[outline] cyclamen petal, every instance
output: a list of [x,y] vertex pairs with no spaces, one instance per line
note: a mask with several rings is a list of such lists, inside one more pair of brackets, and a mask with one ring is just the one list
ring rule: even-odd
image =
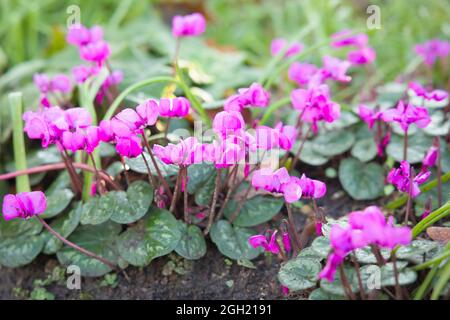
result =
[[296,82],[299,86],[303,85],[307,85],[310,82],[314,75],[316,75],[318,71],[318,69],[315,65],[307,63],[305,63],[293,62],[289,68],[288,72],[288,76],[289,80]]
[[213,130],[222,137],[226,137],[228,135],[233,134],[237,131],[245,129],[245,122],[240,112],[234,111],[223,111],[218,113],[215,117],[213,121]]
[[348,46],[355,46],[359,48],[364,47],[368,44],[368,37],[367,35],[362,33],[353,35],[351,30],[344,30],[331,35],[331,37],[332,41],[331,46],[337,48]]
[[108,43],[104,41],[99,41],[97,42],[93,42],[81,47],[80,50],[80,57],[84,60],[97,63],[98,66],[102,66],[107,59],[109,58],[110,54],[110,48]]
[[116,151],[122,156],[133,158],[139,156],[142,152],[142,150],[141,141],[138,136],[134,135],[130,135],[132,136],[124,137],[117,137]]
[[10,220],[15,218],[19,218],[26,219],[31,217],[42,213],[46,210],[47,204],[45,196],[41,191],[35,191],[33,192],[27,192],[19,193],[15,195],[9,194],[4,197],[2,210],[3,216],[5,220]]
[[144,120],[146,125],[151,126],[155,124],[158,118],[159,114],[158,102],[156,100],[150,99],[144,103],[137,106],[136,109],[137,113],[140,117],[140,118]]
[[299,53],[303,50],[303,45],[300,43],[295,42],[290,45],[289,47],[289,42],[285,39],[279,38],[277,38],[272,40],[271,45],[271,56],[275,56],[282,50],[286,47],[287,47],[285,53],[284,52],[284,57],[289,57],[295,55]]
[[173,99],[165,98],[160,99],[159,106],[159,115],[166,117],[176,117],[181,118],[186,116],[189,112],[190,108],[190,104],[189,100],[183,97],[171,98]]
[[433,167],[436,163],[437,162],[439,149],[435,146],[431,146],[429,150],[427,152],[422,162],[423,167],[426,168]]
[[360,65],[369,64],[373,62],[376,58],[376,53],[374,49],[370,47],[364,47],[358,49],[354,51],[349,52],[347,56],[347,60],[354,65]]
[[199,13],[194,13],[189,15],[183,16],[175,16],[172,21],[172,32],[173,36],[178,37],[186,37],[197,36],[205,32],[206,26],[206,21],[204,17]]

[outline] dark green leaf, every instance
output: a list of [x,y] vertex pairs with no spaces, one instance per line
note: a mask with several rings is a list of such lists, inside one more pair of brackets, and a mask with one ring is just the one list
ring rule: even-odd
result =
[[206,243],[202,232],[198,226],[192,225],[187,225],[179,220],[180,229],[182,236],[175,249],[178,254],[186,259],[191,260],[196,260],[202,258],[206,253]]

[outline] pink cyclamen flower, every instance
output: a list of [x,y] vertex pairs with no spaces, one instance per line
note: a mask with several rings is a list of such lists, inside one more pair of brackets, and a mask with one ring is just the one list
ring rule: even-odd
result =
[[116,151],[122,156],[130,158],[133,158],[139,156],[142,152],[141,140],[138,136],[133,134],[125,137],[117,137]]
[[424,59],[424,63],[428,66],[432,66],[438,58],[446,58],[450,53],[450,42],[446,40],[435,39],[431,39],[421,44],[417,44],[415,47],[415,52]]
[[126,108],[114,116],[111,120],[111,129],[115,136],[122,137],[126,137],[130,135],[134,135],[141,128],[144,123],[144,121],[136,111],[130,108]]
[[180,118],[184,117],[189,114],[190,108],[190,104],[189,100],[183,97],[177,97],[175,98],[164,98],[160,99],[159,106],[159,112],[161,116],[166,117],[175,117]]
[[437,146],[432,145],[427,152],[422,162],[423,170],[425,170],[428,168],[432,167],[436,164],[438,157],[439,150]]
[[80,56],[83,60],[91,62],[95,62],[98,66],[102,66],[107,59],[109,58],[110,54],[110,48],[108,43],[104,41],[99,41],[97,42],[90,43],[80,48]]
[[231,134],[235,134],[238,131],[245,129],[245,123],[241,113],[236,111],[222,111],[217,114],[214,118],[213,123],[213,129],[220,137],[225,137]]
[[235,111],[240,112],[246,107],[265,107],[269,105],[270,99],[270,93],[263,88],[263,86],[257,83],[252,83],[249,88],[241,88],[238,90],[238,94],[233,95],[228,98],[227,99],[224,105],[224,111]]
[[77,24],[70,27],[67,35],[66,39],[69,44],[75,45],[80,47],[85,46],[91,43],[101,41],[103,38],[103,32],[102,28],[98,26],[94,26],[89,29],[82,25]]
[[287,203],[292,203],[297,201],[301,198],[302,194],[302,190],[298,182],[296,177],[290,177],[286,169],[287,168],[282,167],[274,172],[269,168],[265,168],[255,171],[252,178],[252,185],[256,190],[263,189],[270,192],[282,193]]
[[290,237],[288,232],[284,232],[282,235],[282,241],[284,248],[286,252],[291,252],[292,248]]
[[298,135],[298,130],[293,126],[288,125],[284,125],[282,124],[284,123],[280,122],[274,127],[274,130],[278,133],[279,143],[280,148],[287,151],[291,150],[295,142]]
[[266,236],[262,235],[256,235],[252,236],[247,240],[254,249],[261,247],[266,251],[264,252],[269,252],[275,254],[279,254],[280,250],[276,240],[277,232],[278,231],[274,231],[271,236],[269,241]]
[[155,99],[150,99],[145,102],[141,104],[136,107],[137,114],[144,120],[147,126],[151,126],[155,124],[159,115],[159,110],[158,103]]
[[81,84],[82,83],[83,83],[90,77],[94,74],[96,74],[97,70],[98,69],[90,67],[83,65],[79,65],[72,68],[72,75],[76,82]]
[[172,33],[174,37],[186,37],[197,36],[205,32],[206,28],[206,21],[203,15],[199,13],[193,13],[193,14],[182,16],[175,16],[172,21]]
[[196,163],[200,163],[203,159],[203,145],[199,143],[195,137],[188,137],[177,144],[173,144],[169,143],[168,145],[164,147],[160,145],[154,145],[153,148],[154,154],[162,161],[167,164],[171,164],[187,166]]
[[314,198],[316,199],[321,198],[325,195],[327,190],[326,185],[325,183],[318,180],[311,179],[306,177],[304,173],[300,178],[298,178],[294,177],[295,182],[299,185],[302,191],[302,197],[307,198]]
[[42,94],[46,94],[52,92],[59,92],[65,94],[69,93],[72,89],[72,83],[69,77],[63,74],[57,74],[51,78],[45,74],[36,74],[33,76],[33,80],[38,89]]
[[416,107],[409,103],[405,104],[401,99],[396,108],[389,109],[383,112],[382,119],[386,122],[398,122],[405,133],[407,132],[410,125],[415,123],[419,128],[424,128],[428,126],[431,121],[431,119],[426,108]]
[[376,60],[376,53],[374,49],[370,47],[362,47],[348,53],[347,58],[347,59],[351,64],[356,65],[360,65],[369,64]]
[[447,98],[448,97],[448,93],[446,91],[442,90],[435,90],[427,91],[423,86],[416,82],[410,82],[408,87],[419,97],[421,97],[425,100],[441,101]]
[[424,183],[428,178],[432,172],[427,171],[423,171],[418,174],[411,180],[411,176],[414,172],[410,165],[407,161],[402,161],[399,168],[393,168],[389,173],[387,177],[387,182],[392,183],[399,191],[408,193],[410,196],[415,197],[420,194],[420,190],[419,185]]
[[299,86],[306,85],[310,82],[313,77],[317,74],[318,70],[318,69],[315,65],[307,63],[293,62],[289,68],[288,72],[288,76],[289,80],[296,82]]
[[5,220],[9,220],[17,218],[27,219],[35,215],[38,215],[45,212],[47,205],[46,196],[40,191],[36,191],[32,192],[24,192],[16,194],[17,195],[9,194],[5,195],[3,202],[2,212]]
[[351,81],[351,77],[346,74],[348,69],[351,65],[350,61],[341,60],[337,58],[329,56],[323,56],[323,63],[322,72],[325,79],[330,78],[336,81],[345,83]]
[[303,50],[303,45],[300,43],[296,42],[292,43],[289,47],[289,42],[285,39],[279,38],[277,38],[272,40],[271,45],[271,56],[275,56],[281,51],[285,48],[286,48],[286,50],[284,54],[284,57],[289,57],[295,55],[299,53]]
[[352,30],[344,30],[331,35],[331,37],[332,41],[331,46],[335,48],[337,48],[349,46],[354,46],[360,48],[365,47],[368,43],[368,37],[367,35],[362,33],[358,34],[352,34]]
[[381,119],[382,113],[382,112],[373,109],[368,107],[365,105],[361,104],[358,108],[358,113],[361,119],[367,124],[369,129],[372,129],[376,121]]

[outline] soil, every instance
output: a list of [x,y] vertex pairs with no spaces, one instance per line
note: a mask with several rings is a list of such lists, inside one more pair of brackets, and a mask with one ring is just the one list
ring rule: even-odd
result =
[[[283,298],[277,278],[279,267],[277,260],[263,255],[254,261],[255,269],[242,266],[225,258],[209,240],[207,255],[198,261],[187,262],[174,254],[169,256],[158,258],[145,268],[128,267],[125,273],[118,273],[114,286],[101,284],[104,278],[82,278],[81,290],[73,290],[67,289],[64,277],[44,287],[58,299],[257,299],[278,299]],[[11,269],[0,267],[0,299],[18,299],[29,298],[31,292],[36,286],[35,279],[46,279],[58,263],[55,257],[40,255],[34,262],[27,266],[17,269]],[[337,178],[332,179],[322,178],[327,183],[328,191],[326,196],[317,203],[324,208],[328,216],[338,217],[356,209],[360,209],[367,206],[370,202],[353,201],[342,189]],[[302,167],[302,171],[309,172],[311,177],[319,178],[325,176],[319,167]],[[307,216],[297,211],[295,215],[298,225],[304,225]]]

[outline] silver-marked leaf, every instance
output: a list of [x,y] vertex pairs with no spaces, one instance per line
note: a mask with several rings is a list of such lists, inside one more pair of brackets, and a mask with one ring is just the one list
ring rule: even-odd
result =
[[342,296],[331,294],[321,288],[317,288],[311,292],[308,298],[310,300],[347,300],[345,296]]
[[67,189],[63,189],[55,190],[51,193],[47,195],[47,207],[45,212],[40,216],[45,219],[47,218],[51,218],[56,216],[65,210],[70,203],[74,196],[74,194],[71,190],[66,188]]
[[[139,173],[146,174],[149,172],[141,156],[134,158],[125,158],[125,162],[130,168],[132,170]],[[155,156],[155,160],[160,170],[162,175],[165,177],[177,175],[179,170],[178,166],[165,164],[156,157]],[[150,156],[147,152],[143,152],[144,155],[149,165],[151,171],[153,175],[157,176],[157,171],[154,166]]]
[[210,178],[214,176],[217,171],[213,164],[203,163],[198,164],[194,164],[188,167],[188,177],[189,177],[188,181],[187,188],[188,193],[193,194],[197,192]]
[[118,210],[119,211],[124,210],[124,206],[120,204],[127,203],[126,193],[122,191],[109,191],[106,195],[93,197],[87,202],[83,205],[83,209],[80,222],[84,225],[88,224],[95,225],[101,224],[109,220],[114,212],[114,211]]
[[320,236],[313,240],[312,244],[311,245],[311,249],[317,254],[323,258],[327,257],[331,249],[331,245],[328,237],[322,236]]
[[175,250],[178,254],[186,259],[191,260],[196,260],[202,258],[206,253],[206,243],[202,232],[198,226],[192,225],[188,225],[180,221],[179,220],[179,225],[181,233],[181,238],[176,247]]
[[298,254],[297,259],[309,259],[318,261],[322,261],[325,257],[324,255],[319,253],[316,251],[310,246],[305,248]]
[[[306,141],[300,154],[299,159],[303,162],[310,165],[315,166],[319,166],[324,164],[328,162],[329,159],[321,154],[317,152],[313,149],[313,143],[310,141]],[[295,154],[300,146],[300,142],[297,142],[294,146],[291,153]]]
[[351,150],[351,155],[356,158],[360,160],[362,162],[367,162],[375,158],[377,154],[377,147],[373,139],[374,138],[365,138],[367,139],[362,139],[357,141],[353,146]]
[[321,269],[321,265],[319,261],[310,259],[298,259],[291,260],[281,266],[280,270],[278,274],[278,279],[282,285],[287,287],[291,291],[298,291],[307,289],[315,286],[317,281],[317,276]]
[[[258,195],[246,201],[239,212],[237,218],[233,222],[234,225],[242,227],[252,227],[271,220],[274,216],[278,214],[283,206],[284,202],[282,198],[277,198],[270,196],[260,196]],[[232,216],[238,207],[238,203],[235,201],[230,201],[226,207],[224,211],[224,215],[228,218]]]
[[[398,263],[397,261],[398,281],[399,285],[405,285],[410,284],[415,282],[417,278],[417,273],[410,269],[406,268],[407,263],[399,261]],[[381,267],[381,286],[394,286],[396,283],[395,277],[394,266],[392,262]]]
[[438,242],[422,239],[414,240],[408,245],[400,247],[396,253],[397,258],[410,261],[416,263],[422,263],[425,257],[425,260],[427,256],[431,256],[436,252],[434,252],[439,246]]
[[[59,216],[51,223],[51,227],[62,236],[66,238],[75,230],[79,223],[81,216],[82,209],[83,207],[80,201],[71,211],[66,214]],[[63,242],[50,233],[47,229],[42,234],[45,243],[43,252],[46,254],[54,254],[63,246]]]
[[212,240],[217,246],[220,252],[226,256],[234,260],[246,259],[251,260],[257,257],[262,252],[261,248],[255,249],[248,243],[248,238],[256,234],[253,230],[236,226],[232,226],[227,220],[220,220],[213,224],[210,232],[210,236]]
[[431,122],[428,126],[423,129],[426,134],[433,136],[443,136],[447,134],[450,130],[450,119],[446,119],[444,116],[443,112],[435,112],[430,115],[432,121]]
[[345,131],[341,130],[343,131],[325,133],[318,136],[313,140],[313,150],[326,157],[330,157],[341,154],[345,152],[351,148],[355,141],[354,134],[350,131]]
[[[337,271],[332,282],[330,282],[326,279],[322,279],[320,282],[320,287],[325,291],[331,294],[341,296],[345,296],[345,292],[342,283],[340,273],[341,272]],[[359,290],[356,273],[354,269],[348,267],[344,267],[344,273],[348,280],[350,288],[354,293]]]
[[214,192],[216,179],[217,174],[215,173],[212,175],[208,176],[208,178],[196,191],[194,196],[196,204],[205,206],[210,205],[212,197]]
[[[427,136],[419,131],[418,133],[408,139],[407,158],[409,163],[420,163],[428,150],[432,143],[432,137]],[[393,135],[391,140],[386,149],[386,153],[394,158],[398,162],[403,161],[403,154],[404,138],[398,135]]]
[[[80,226],[71,234],[68,240],[116,264],[119,258],[115,244],[117,237],[121,230],[121,225],[108,221],[103,224]],[[111,271],[111,268],[98,260],[87,256],[84,254],[70,247],[64,246],[57,254],[58,259],[62,265],[75,265],[79,267],[82,275],[85,276],[96,277],[101,276]]]
[[353,198],[357,200],[370,200],[375,199],[383,195],[384,191],[384,174],[383,169],[379,164],[374,162],[368,163],[364,163],[354,158],[349,158],[341,161],[339,168],[339,179],[343,188]]
[[[370,247],[363,247],[365,248],[355,249],[354,253],[358,262],[365,264],[373,264],[377,263],[377,260]],[[383,247],[380,251],[382,256],[384,259],[388,259],[390,256],[390,250]]]
[[115,222],[125,224],[133,223],[143,217],[148,211],[150,207],[154,197],[153,190],[150,185],[146,182],[142,181],[134,181],[129,187],[126,193],[126,199],[122,202],[118,202],[118,207],[112,212],[111,219]]
[[153,259],[170,253],[175,249],[181,238],[181,233],[177,221],[169,211],[156,208],[152,208],[146,218],[140,221],[134,226],[129,228],[123,233],[120,236],[117,243],[117,247],[122,258],[134,266],[144,266],[150,263]]

